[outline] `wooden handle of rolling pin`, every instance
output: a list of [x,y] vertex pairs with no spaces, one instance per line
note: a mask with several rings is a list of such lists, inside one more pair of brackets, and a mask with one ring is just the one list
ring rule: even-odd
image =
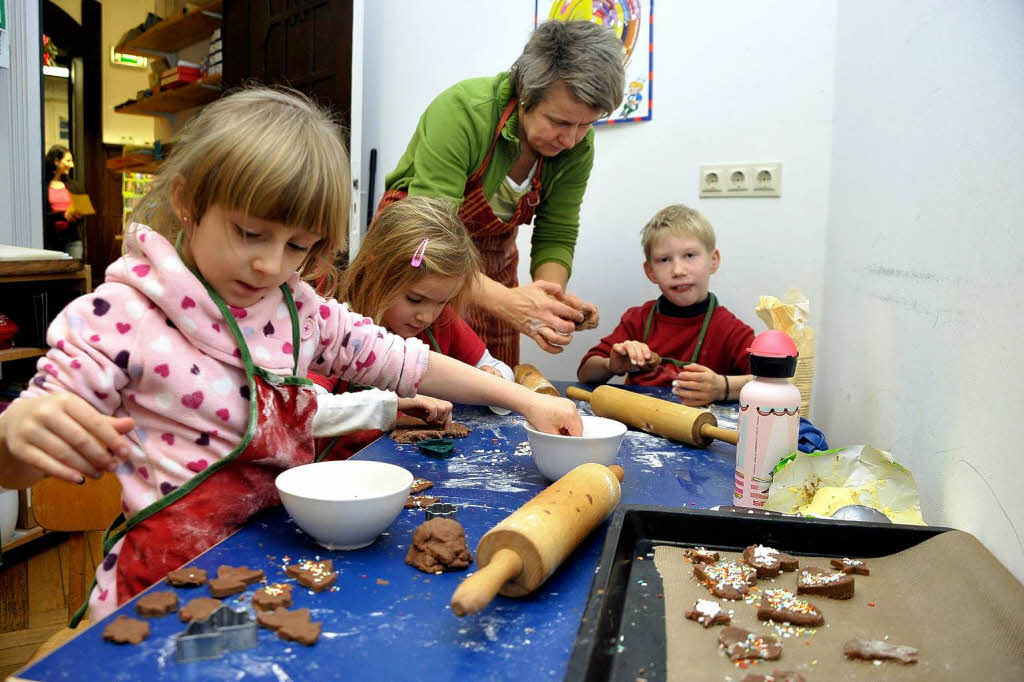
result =
[[716,417],[707,411],[604,385],[596,388],[593,393],[574,387],[567,388],[566,394],[568,398],[590,402],[592,409],[596,415],[616,419],[641,430],[699,447],[707,447],[714,438],[735,445],[738,441],[738,432],[718,427]]
[[507,596],[524,596],[538,587],[591,531],[607,517],[620,499],[621,491],[619,484],[624,474],[621,467],[587,463],[577,467],[547,488],[484,535],[477,547],[477,561],[480,568],[459,585],[452,597],[451,609],[458,616],[473,614],[484,608],[499,592]]
[[555,396],[560,396],[559,392],[543,374],[535,367],[529,364],[518,364],[514,370],[514,381],[528,389],[535,392]]

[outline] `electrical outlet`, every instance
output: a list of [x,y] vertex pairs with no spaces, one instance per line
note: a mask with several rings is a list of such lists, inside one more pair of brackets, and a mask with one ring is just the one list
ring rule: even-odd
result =
[[750,188],[748,172],[746,167],[730,167],[727,172],[728,193],[733,194],[745,194]]
[[716,166],[701,166],[700,173],[700,192],[701,196],[715,196],[724,192],[726,184],[723,168]]
[[715,197],[781,197],[781,176],[782,164],[777,162],[761,162],[759,163],[727,164],[708,164],[700,166],[699,187],[699,196],[704,198]]
[[763,163],[751,166],[750,170],[752,181],[751,191],[754,196],[770,196],[777,197],[781,195],[781,163]]

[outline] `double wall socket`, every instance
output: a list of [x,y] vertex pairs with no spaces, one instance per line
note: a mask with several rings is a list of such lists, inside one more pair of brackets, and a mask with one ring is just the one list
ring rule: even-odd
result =
[[765,162],[761,163],[725,163],[700,165],[699,194],[700,198],[755,197],[781,197],[781,174],[782,164],[778,162]]

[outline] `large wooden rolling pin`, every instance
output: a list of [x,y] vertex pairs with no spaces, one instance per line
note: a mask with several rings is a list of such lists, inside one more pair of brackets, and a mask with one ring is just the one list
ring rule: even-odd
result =
[[538,588],[589,533],[611,513],[621,497],[620,482],[623,476],[622,468],[614,465],[609,467],[594,463],[586,463],[577,467],[555,482],[484,535],[477,546],[478,570],[462,582],[453,594],[451,606],[455,615],[462,616],[480,611],[499,593],[513,597],[523,596]]
[[739,438],[735,430],[718,427],[716,417],[710,412],[602,384],[592,392],[573,387],[567,388],[566,395],[570,398],[589,402],[595,415],[618,420],[644,431],[703,448],[716,439],[735,445]]
[[518,364],[514,370],[514,381],[528,389],[535,392],[554,396],[558,397],[560,394],[550,381],[535,367],[529,364]]

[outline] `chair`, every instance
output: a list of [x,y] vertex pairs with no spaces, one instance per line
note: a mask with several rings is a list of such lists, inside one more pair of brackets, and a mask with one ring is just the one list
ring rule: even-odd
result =
[[[100,479],[87,478],[81,486],[50,477],[44,479],[32,487],[32,509],[37,522],[44,530],[69,533],[69,614],[74,612],[86,599],[86,588],[90,584],[85,532],[106,530],[120,512],[121,486],[116,476],[106,472]],[[31,663],[61,645],[85,629],[63,628],[46,640],[31,658]]]

